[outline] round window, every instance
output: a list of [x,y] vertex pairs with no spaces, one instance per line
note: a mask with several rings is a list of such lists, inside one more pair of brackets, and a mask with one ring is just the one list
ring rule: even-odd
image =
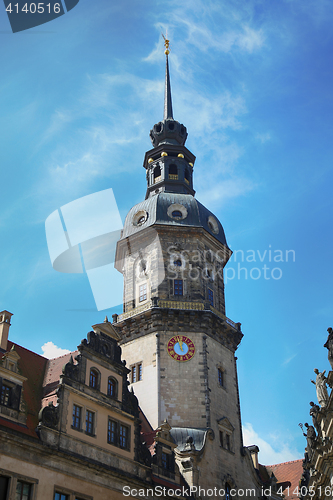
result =
[[140,226],[144,224],[147,221],[148,217],[148,213],[144,210],[140,210],[134,215],[133,220],[132,222],[134,226]]
[[208,226],[211,231],[215,234],[218,234],[219,232],[219,228],[217,220],[213,216],[209,216],[208,219]]
[[172,219],[178,220],[182,220],[186,218],[188,214],[187,210],[185,206],[177,203],[176,203],[169,206],[167,211],[167,215]]

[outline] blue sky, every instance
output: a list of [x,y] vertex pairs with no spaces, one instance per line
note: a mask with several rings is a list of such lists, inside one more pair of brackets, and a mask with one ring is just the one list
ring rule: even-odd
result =
[[[223,224],[230,247],[239,251],[228,264],[230,278],[226,285],[227,317],[242,323],[244,337],[238,352],[240,397],[247,444],[258,444],[262,452],[260,460],[268,464],[302,457],[305,441],[297,424],[308,421],[309,400],[315,400],[315,387],[310,383],[314,368],[330,370],[325,348],[326,328],[332,325],[332,174],[333,3],[325,0],[202,1],[120,2],[81,0],[72,11],[48,24],[13,35],[4,8],[0,14],[1,57],[0,104],[1,151],[0,307],[13,313],[10,339],[42,354],[42,345],[51,342],[63,349],[74,350],[91,326],[115,311],[97,311],[87,276],[57,273],[51,266],[45,238],[45,219],[54,211],[73,200],[112,187],[123,220],[130,207],[144,198],[146,183],[142,163],[145,151],[151,148],[149,129],[163,117],[164,56],[161,32],[167,29],[171,44],[170,64],[174,117],[188,127],[187,147],[197,156],[194,181],[197,198],[216,214]],[[273,262],[274,255],[286,256],[286,250],[294,250],[295,260]],[[245,261],[254,251],[256,261]],[[261,268],[268,266],[266,280]],[[238,273],[238,265],[247,269]]]

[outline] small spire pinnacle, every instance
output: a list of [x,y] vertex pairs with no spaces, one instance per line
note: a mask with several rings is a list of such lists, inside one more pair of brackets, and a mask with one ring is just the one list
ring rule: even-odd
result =
[[164,120],[169,119],[173,119],[172,103],[171,92],[170,78],[169,73],[169,69],[168,56],[170,52],[169,50],[169,46],[170,42],[167,38],[167,32],[165,37],[162,33],[164,41],[166,60],[166,64],[165,87],[164,110]]

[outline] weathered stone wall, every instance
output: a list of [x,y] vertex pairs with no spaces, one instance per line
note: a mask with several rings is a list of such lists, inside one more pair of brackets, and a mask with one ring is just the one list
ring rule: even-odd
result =
[[122,355],[126,362],[126,366],[129,368],[134,364],[142,362],[142,380],[134,383],[130,385],[139,400],[139,405],[155,430],[159,426],[158,408],[158,403],[159,399],[158,392],[158,370],[156,352],[156,343],[157,341],[155,332],[129,342],[122,345]]

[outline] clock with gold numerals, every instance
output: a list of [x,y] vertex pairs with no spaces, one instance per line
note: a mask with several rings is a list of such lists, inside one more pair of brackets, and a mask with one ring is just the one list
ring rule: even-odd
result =
[[170,339],[167,345],[167,350],[170,356],[177,361],[183,362],[192,359],[195,353],[195,346],[193,342],[189,337],[182,335],[176,335]]

